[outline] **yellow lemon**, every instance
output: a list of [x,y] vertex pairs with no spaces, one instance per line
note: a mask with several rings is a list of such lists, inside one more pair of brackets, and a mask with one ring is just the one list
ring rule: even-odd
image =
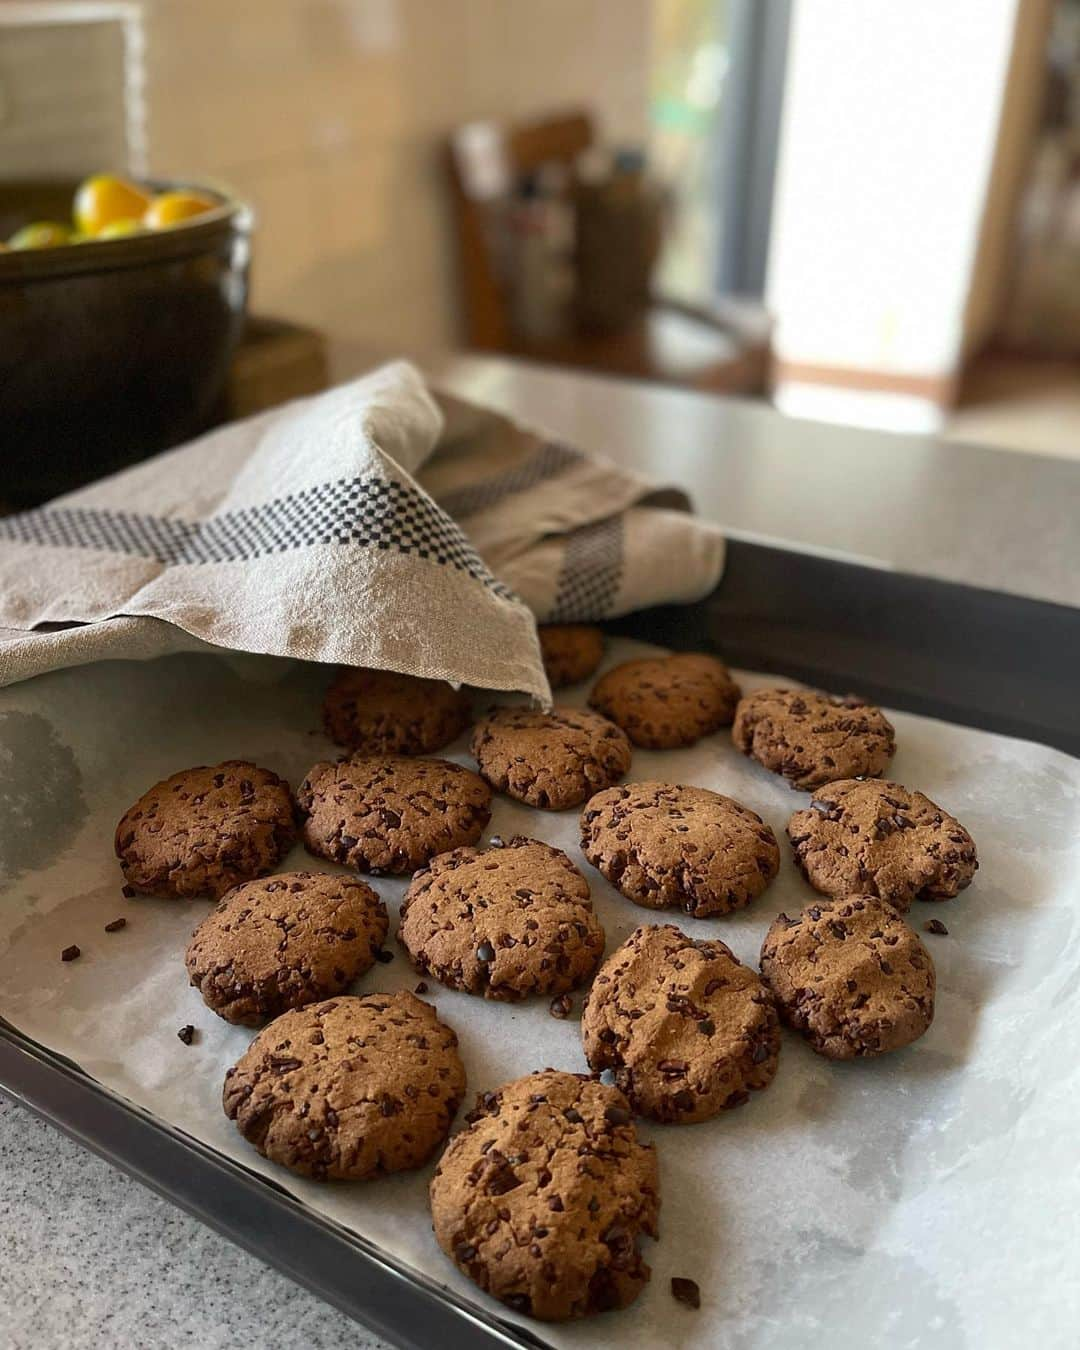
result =
[[125,237],[141,232],[144,228],[140,219],[128,217],[111,222],[99,231],[96,238],[100,240],[104,240]]
[[74,199],[73,216],[77,229],[83,234],[96,235],[108,226],[120,220],[140,218],[151,201],[150,196],[128,181],[115,176],[102,174],[90,177],[79,186]]
[[8,242],[10,248],[14,250],[55,247],[69,243],[71,239],[71,232],[68,226],[57,222],[43,221],[26,225],[16,232]]
[[154,198],[142,218],[143,225],[152,229],[159,229],[180,223],[214,209],[220,203],[203,194],[185,190],[177,190],[164,193]]

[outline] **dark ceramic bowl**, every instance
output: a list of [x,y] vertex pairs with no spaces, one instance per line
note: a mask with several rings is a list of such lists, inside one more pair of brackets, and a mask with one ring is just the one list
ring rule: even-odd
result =
[[[0,504],[19,507],[39,502],[175,444],[207,428],[223,390],[230,357],[242,330],[246,300],[251,227],[251,211],[223,194],[198,185],[154,183],[155,190],[192,185],[221,202],[215,209],[169,229],[104,241],[0,253]],[[76,182],[0,182],[0,239],[6,239],[24,223],[42,219],[69,220]]]

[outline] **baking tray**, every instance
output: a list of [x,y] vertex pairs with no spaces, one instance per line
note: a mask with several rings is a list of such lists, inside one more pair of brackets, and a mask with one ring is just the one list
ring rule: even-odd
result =
[[[715,647],[737,665],[774,671],[840,691],[856,689],[891,706],[1036,740],[1080,753],[1080,713],[1068,673],[1080,668],[1080,613],[1069,609],[736,541],[732,544],[725,579],[715,593],[696,606],[660,609],[629,617],[611,626],[619,632],[677,648]],[[109,1092],[69,1062],[0,1022],[0,1089],[112,1162],[387,1338],[405,1347],[543,1346],[543,1329],[532,1332],[464,1301],[451,1290],[407,1271],[358,1235],[306,1209],[282,1188]]]

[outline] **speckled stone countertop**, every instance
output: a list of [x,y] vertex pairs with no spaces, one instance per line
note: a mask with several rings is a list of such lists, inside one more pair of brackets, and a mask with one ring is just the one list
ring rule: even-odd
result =
[[282,1350],[390,1350],[356,1323],[0,1095],[0,1345],[5,1350],[171,1350],[231,1350],[238,1345],[269,1346]]

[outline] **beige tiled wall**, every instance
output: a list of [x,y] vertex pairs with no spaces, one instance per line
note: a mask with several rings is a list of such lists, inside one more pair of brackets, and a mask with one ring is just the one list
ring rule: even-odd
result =
[[580,104],[592,106],[606,132],[618,138],[640,139],[645,126],[650,0],[145,0],[150,167],[159,174],[210,175],[231,185],[253,203],[258,213],[254,298],[260,310],[305,321],[357,342],[422,352],[454,341],[453,270],[439,147],[450,128],[476,117],[514,119]]

